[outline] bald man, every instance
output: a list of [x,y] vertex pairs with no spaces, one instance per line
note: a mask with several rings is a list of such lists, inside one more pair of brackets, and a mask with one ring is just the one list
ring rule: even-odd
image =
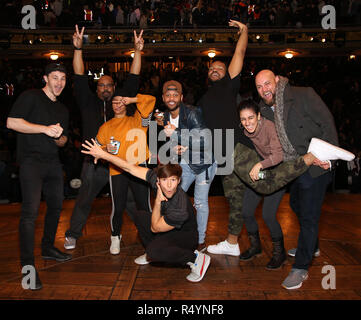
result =
[[[334,145],[338,145],[338,138],[333,117],[325,104],[311,87],[295,87],[290,85],[287,78],[276,76],[271,70],[262,70],[256,75],[255,84],[259,95],[261,99],[260,103],[261,115],[274,122],[284,153],[284,161],[292,160],[307,152],[310,140],[314,137],[324,140]],[[290,205],[292,209],[298,216],[300,227],[297,249],[290,250],[288,255],[295,255],[295,261],[289,274],[282,284],[285,289],[296,289],[301,287],[303,282],[308,276],[308,269],[313,257],[319,255],[318,244],[318,223],[320,218],[322,205],[327,188],[331,181],[332,177],[330,169],[332,163],[315,160],[312,166],[304,173],[292,182],[290,190]]]
[[[115,85],[111,76],[104,75],[98,80],[96,94],[91,91],[88,84],[88,76],[83,72],[85,71],[82,52],[84,27],[79,31],[77,24],[73,36],[74,55],[73,58],[74,80],[74,93],[76,100],[81,112],[82,120],[83,140],[89,140],[97,135],[98,130],[103,123],[113,118],[114,114],[111,101],[115,90]],[[76,241],[82,234],[82,230],[85,224],[90,211],[93,200],[109,181],[109,176],[108,165],[102,163],[94,164],[90,156],[85,156],[83,163],[81,178],[82,184],[80,188],[71,219],[70,224],[70,228],[66,231],[64,247],[67,249],[74,249],[76,246]],[[127,97],[135,97],[139,88],[139,75],[141,67],[141,51],[144,45],[144,41],[142,37],[142,30],[138,37],[134,30],[134,48],[135,52],[129,75],[120,91],[120,94]],[[127,211],[136,209],[134,201],[127,201]],[[130,191],[127,195],[131,195]]]

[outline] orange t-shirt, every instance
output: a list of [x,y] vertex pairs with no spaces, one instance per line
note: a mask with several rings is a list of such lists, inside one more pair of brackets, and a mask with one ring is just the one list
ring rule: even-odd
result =
[[[121,158],[126,160],[131,163],[138,164],[145,162],[149,157],[149,150],[147,144],[147,131],[148,127],[142,127],[142,118],[147,118],[153,110],[156,100],[154,96],[137,94],[138,101],[137,104],[137,110],[134,114],[134,116],[125,116],[121,118],[114,118],[106,122],[100,127],[96,137],[97,142],[101,145],[104,146],[110,142],[111,137],[120,143],[119,149],[116,155]],[[123,170],[112,164],[109,165],[111,176],[121,174]]]

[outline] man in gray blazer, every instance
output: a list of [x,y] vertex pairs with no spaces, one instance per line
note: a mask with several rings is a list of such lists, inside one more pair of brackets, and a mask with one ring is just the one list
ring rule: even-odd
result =
[[[338,146],[338,139],[333,117],[325,104],[311,87],[294,87],[289,84],[287,78],[276,76],[271,70],[262,70],[257,74],[255,82],[258,93],[261,98],[260,105],[262,115],[270,120],[274,121],[284,154],[284,161],[291,160],[306,153],[312,137],[316,137]],[[285,289],[296,289],[301,287],[303,282],[308,276],[308,270],[313,256],[319,254],[318,245],[318,223],[320,218],[322,205],[327,188],[332,179],[331,168],[331,162],[315,160],[313,164],[307,171],[292,182],[290,190],[290,205],[292,209],[298,216],[300,227],[297,250],[290,250],[295,256],[295,261],[289,274],[282,284]]]

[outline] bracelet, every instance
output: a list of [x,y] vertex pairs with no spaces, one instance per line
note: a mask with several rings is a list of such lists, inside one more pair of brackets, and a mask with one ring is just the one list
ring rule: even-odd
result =
[[74,50],[82,50],[82,48],[79,48],[75,46],[73,46],[74,48]]

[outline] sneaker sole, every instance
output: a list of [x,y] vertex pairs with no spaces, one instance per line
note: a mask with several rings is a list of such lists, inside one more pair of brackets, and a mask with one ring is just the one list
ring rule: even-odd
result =
[[295,286],[291,287],[287,287],[283,284],[282,283],[282,287],[288,290],[292,290],[297,289],[302,287],[303,282],[307,280],[308,279],[308,275],[306,275],[305,279],[299,284]]
[[239,256],[240,254],[241,253],[237,254],[226,252],[213,252],[208,250],[210,249],[206,248],[208,253],[215,254],[220,254],[234,256]]
[[141,263],[134,261],[134,263],[141,266],[142,265],[147,265],[151,262]]
[[206,273],[210,263],[211,259],[208,255],[208,257],[210,259],[206,259],[205,263],[203,267],[204,272],[202,274],[199,278],[195,279],[189,279],[187,275],[187,280],[191,282],[197,282],[201,281]]
[[45,260],[54,260],[58,262],[63,262],[68,261],[72,259],[72,257],[61,259],[48,256],[43,256],[41,257]]
[[64,244],[64,248],[68,250],[71,250],[76,248],[76,246],[65,246]]
[[[313,257],[319,257],[320,256],[320,252],[317,252],[313,254]],[[295,257],[295,254],[293,254],[287,253],[287,255],[291,257]]]
[[[319,148],[321,153],[324,152],[329,152],[333,153],[336,158],[330,159],[328,160],[338,160],[351,161],[355,158],[354,154],[344,149],[317,138],[312,138],[311,142]],[[318,159],[322,160],[323,156],[319,156]],[[327,161],[324,158],[323,161]]]
[[250,261],[257,257],[262,255],[262,251],[261,253],[256,254],[251,257],[247,259],[244,259],[240,257],[240,259],[239,257],[240,261]]

